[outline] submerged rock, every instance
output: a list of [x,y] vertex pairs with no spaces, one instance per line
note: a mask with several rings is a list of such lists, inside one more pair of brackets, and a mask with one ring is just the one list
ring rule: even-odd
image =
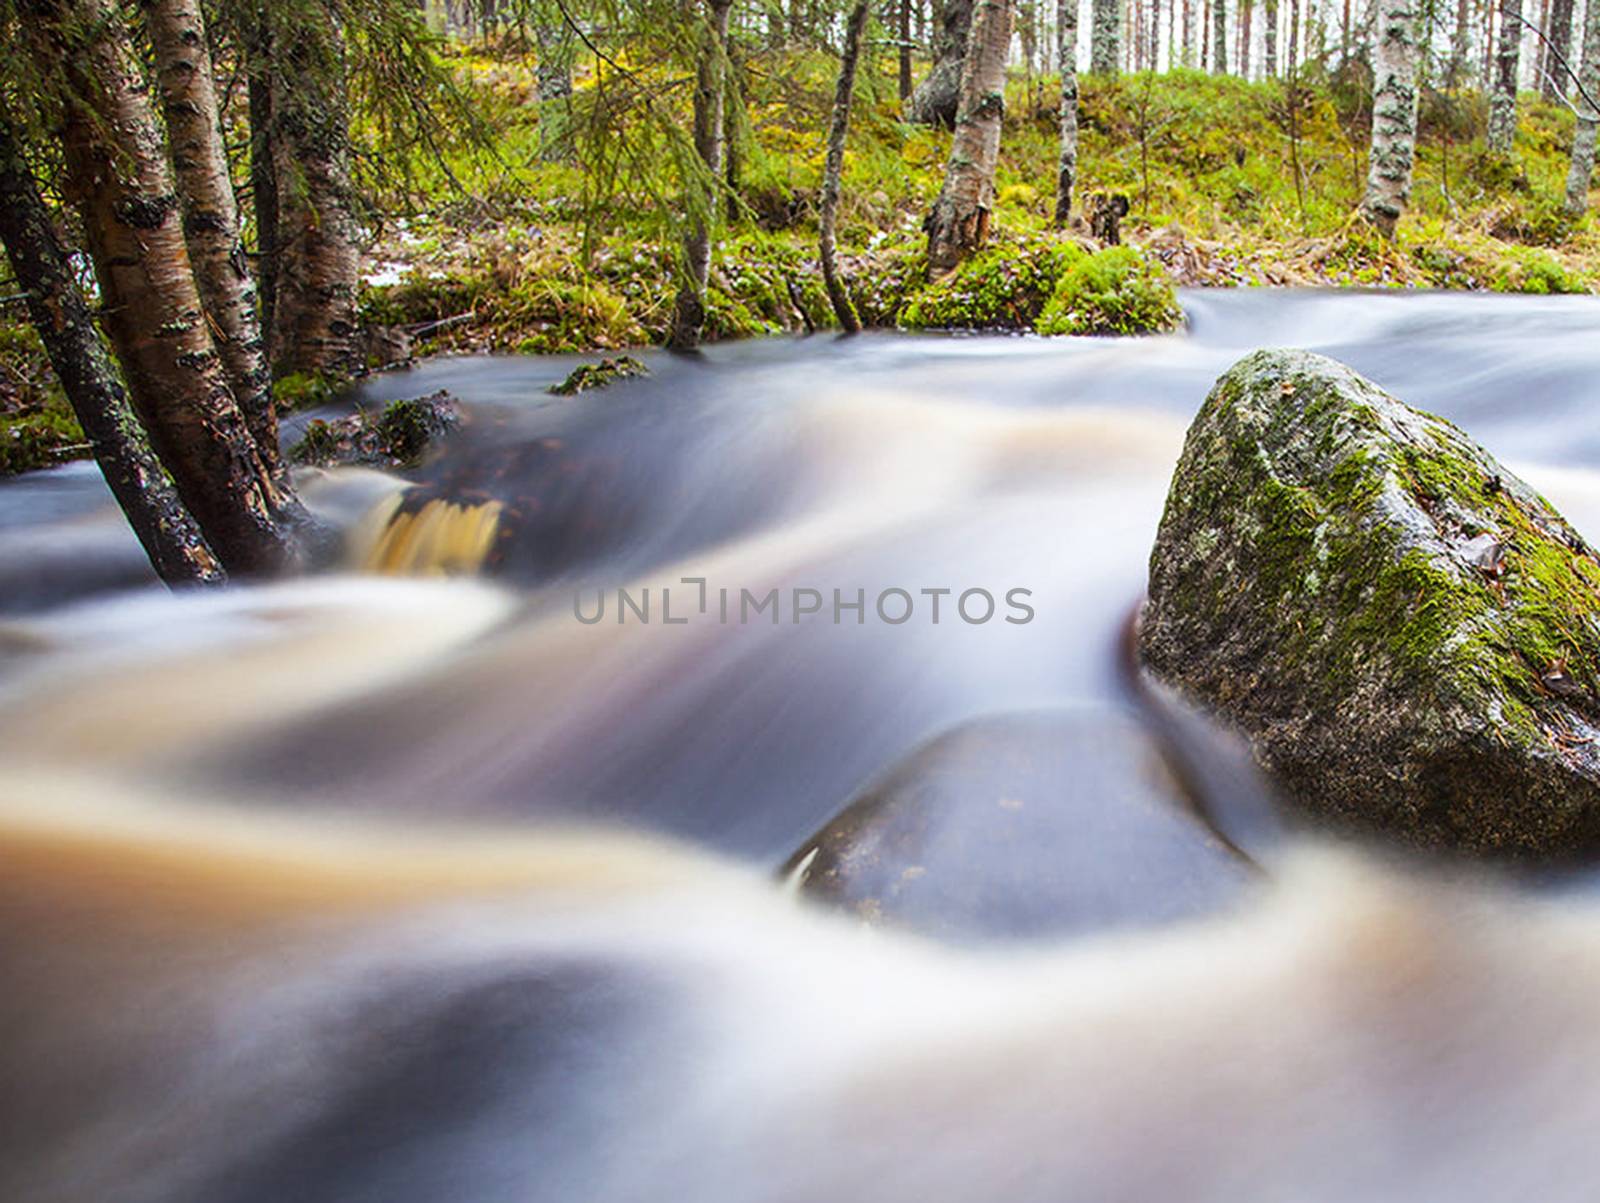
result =
[[648,366],[631,356],[621,355],[615,357],[605,358],[594,364],[583,364],[573,370],[563,381],[551,386],[548,390],[552,394],[565,396],[573,395],[606,387],[620,380],[649,374]]
[[1152,556],[1141,650],[1156,674],[1240,725],[1286,794],[1323,818],[1423,845],[1513,856],[1593,853],[1600,847],[1600,564],[1591,548],[1538,494],[1447,421],[1410,408],[1332,360],[1302,351],[1257,351],[1220,379],[1189,430]]
[[442,390],[424,397],[395,400],[376,413],[364,411],[339,419],[312,419],[301,439],[289,451],[289,458],[296,464],[319,467],[350,464],[385,467],[415,467],[432,444],[457,428],[461,422],[459,403],[449,392]]
[[1258,873],[1193,814],[1152,739],[1133,718],[1113,709],[1088,709],[1004,716],[976,721],[936,738],[866,789],[797,850],[785,872],[800,875],[802,894],[877,921],[956,939],[1040,937],[1151,925],[1212,912],[1238,900]]

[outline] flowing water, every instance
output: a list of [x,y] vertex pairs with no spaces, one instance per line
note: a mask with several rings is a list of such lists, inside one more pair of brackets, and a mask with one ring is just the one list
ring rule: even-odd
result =
[[[410,580],[347,572],[290,584],[175,597],[156,587],[91,466],[77,465],[0,484],[0,758],[9,766],[9,825],[54,873],[149,898],[227,896],[222,914],[292,895],[323,869],[229,868],[231,856],[306,856],[302,819],[359,825],[318,831],[319,865],[346,857],[367,875],[320,889],[385,897],[383,864],[399,864],[397,894],[497,889],[520,873],[520,833],[576,825],[672,835],[768,873],[817,847],[850,858],[816,833],[854,799],[855,815],[969,805],[1028,815],[1062,794],[1055,816],[984,843],[964,820],[957,845],[919,828],[895,869],[901,886],[940,866],[1010,888],[941,902],[963,940],[1162,922],[1236,902],[1249,877],[1173,800],[1124,709],[1115,656],[1188,420],[1225,367],[1257,346],[1301,346],[1340,358],[1405,400],[1459,422],[1600,540],[1600,299],[1247,291],[1186,293],[1187,332],[1145,341],[913,336],[777,339],[709,347],[695,358],[647,355],[651,376],[571,399],[547,394],[578,358],[452,357],[365,382],[353,401],[364,406],[447,388],[464,402],[465,430],[408,483],[364,470],[307,475],[307,500],[349,532],[349,566],[484,562],[478,579]],[[347,1183],[348,1132],[295,1127],[307,1089],[242,1015],[276,1014],[251,991],[288,991],[344,1032],[390,953],[428,983],[468,958],[479,975],[529,919],[497,914],[361,935],[362,955],[325,932],[230,937],[228,1022],[196,993],[217,953],[185,954],[181,988],[138,959],[195,943],[155,923],[105,972],[138,999],[209,1026],[205,1041],[144,1033],[141,1057],[197,1057],[187,1089],[216,1092],[217,1112],[181,1118],[226,1141],[240,1075],[299,1101],[279,1115],[286,1149],[219,1181],[200,1170],[156,1174],[149,1198],[426,1198],[438,1161]],[[473,1031],[542,1030],[637,1001],[594,992],[593,948],[559,924],[555,1001],[526,1013],[474,995],[459,1014]],[[171,1153],[145,1146],[108,1102],[103,1164],[68,1173],[80,1131],[7,1198],[114,1197],[97,1178]],[[15,933],[52,933],[37,900],[0,897],[16,924],[7,947],[73,1016],[102,953],[63,968]],[[427,1122],[462,1125],[479,1104],[458,1076],[491,1050],[439,1051],[435,1029],[394,1090],[446,1091]],[[927,968],[887,951],[854,981],[892,1018]],[[600,1113],[558,1122],[542,1095],[538,1154],[580,1174],[559,1144],[603,1141]],[[317,1071],[378,1094],[348,1103],[399,1142],[419,1119],[388,1116],[382,1085],[332,1065]],[[86,1050],[83,1091],[147,1080],[150,1066]],[[71,1056],[72,1038],[138,1022],[94,1014],[25,1049],[25,1057]],[[798,1046],[831,1064],[862,1049],[808,1012]],[[676,1063],[619,1092],[647,1111],[671,1107],[673,1075],[704,1070]],[[634,1167],[611,1167],[590,1197],[652,1197]],[[483,1150],[507,1132],[482,1125],[444,1163],[503,1166]],[[1039,889],[1068,860],[1094,887],[1063,902]],[[661,955],[704,959],[710,935],[687,940],[662,917]],[[107,859],[62,870],[53,824]],[[558,1078],[583,1043],[544,1036],[538,1062]],[[750,1007],[774,1007],[793,977],[770,965]],[[363,1039],[412,1038],[388,1001]],[[683,911],[713,932],[731,921],[720,900]],[[251,951],[258,936],[283,973],[267,990]],[[398,851],[360,825],[417,824]],[[712,1094],[730,1106],[745,1063],[733,1058]],[[794,1086],[814,1062],[778,1061],[761,1071]],[[982,990],[957,1005],[964,1018],[1002,1004]],[[403,547],[381,531],[397,509],[409,515]],[[150,1141],[181,1141],[181,1120],[167,1115]],[[901,918],[940,934],[947,929],[906,902]],[[872,908],[897,905],[875,885]]]

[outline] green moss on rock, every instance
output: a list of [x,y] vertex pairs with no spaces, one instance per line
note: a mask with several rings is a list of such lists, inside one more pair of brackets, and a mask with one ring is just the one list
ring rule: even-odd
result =
[[583,364],[574,369],[564,380],[550,387],[548,391],[556,395],[567,396],[606,387],[619,380],[648,374],[648,369],[644,363],[630,356],[623,355],[604,359],[594,364]]
[[1507,854],[1600,851],[1600,559],[1543,499],[1450,423],[1404,405],[1338,364],[1303,352],[1267,350],[1242,360],[1219,381],[1190,429],[1153,554],[1143,647],[1152,669],[1239,723],[1289,794],[1318,814],[1425,844]]

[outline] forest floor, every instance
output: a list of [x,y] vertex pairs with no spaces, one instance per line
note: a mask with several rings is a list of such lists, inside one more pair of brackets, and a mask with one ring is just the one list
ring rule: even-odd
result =
[[[1099,277],[1100,322],[1040,324],[1060,281],[1091,241],[1086,230],[1052,231],[1056,145],[1055,78],[1013,72],[998,176],[992,247],[954,281],[929,289],[924,280],[922,220],[940,187],[950,135],[903,123],[886,56],[862,77],[846,163],[839,229],[842,265],[861,318],[870,326],[1125,331],[1166,323],[1170,311],[1156,293],[1171,286],[1337,286],[1588,293],[1600,285],[1600,232],[1592,215],[1573,221],[1561,209],[1574,118],[1571,110],[1524,95],[1515,154],[1508,162],[1484,151],[1482,96],[1425,89],[1412,205],[1390,243],[1354,217],[1365,179],[1370,86],[1357,67],[1331,75],[1311,67],[1296,86],[1187,72],[1082,79],[1078,198],[1121,192],[1130,202],[1122,237],[1134,251],[1078,271]],[[455,48],[450,56],[492,139],[487,146],[449,148],[393,184],[370,188],[363,313],[372,330],[371,367],[434,353],[491,350],[529,353],[604,350],[661,342],[671,310],[679,223],[669,153],[656,144],[618,153],[594,170],[596,143],[578,139],[574,154],[592,168],[542,158],[532,59],[515,44]],[[817,51],[744,70],[746,125],[737,144],[731,203],[710,282],[707,337],[715,339],[822,329],[835,325],[817,265],[815,220],[835,62]],[[18,303],[0,306],[0,474],[55,462],[87,451]],[[339,382],[291,378],[278,382],[279,403],[290,408],[327,399]],[[576,104],[582,106],[593,83],[579,74]]]

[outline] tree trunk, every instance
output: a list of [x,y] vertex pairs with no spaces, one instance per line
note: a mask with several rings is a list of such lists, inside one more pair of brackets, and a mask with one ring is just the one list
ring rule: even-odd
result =
[[1295,79],[1300,59],[1300,43],[1299,36],[1301,0],[1290,0],[1287,53],[1287,74],[1291,80]]
[[900,0],[898,11],[898,95],[903,107],[912,95],[912,13],[913,0]]
[[1374,78],[1372,138],[1367,187],[1362,207],[1366,218],[1387,237],[1392,239],[1397,221],[1408,203],[1414,160],[1418,106],[1417,68],[1421,50],[1416,0],[1378,0],[1373,61]]
[[1211,0],[1214,26],[1212,41],[1213,45],[1213,57],[1212,68],[1214,74],[1223,75],[1228,73],[1227,50],[1227,29],[1226,0]]
[[357,309],[359,254],[348,163],[349,138],[340,37],[332,16],[323,13],[274,30],[275,59],[271,72],[272,148],[279,212],[275,250],[277,267],[273,325],[270,331],[270,359],[274,373],[347,373],[362,367]]
[[238,210],[222,136],[210,54],[198,0],[145,0],[144,8],[153,50],[190,260],[228,384],[253,436],[263,463],[277,475],[284,471],[278,447],[278,426],[256,308],[255,291],[240,239]]
[[1237,61],[1238,73],[1244,78],[1248,79],[1250,75],[1250,67],[1252,44],[1254,0],[1241,0],[1239,8],[1239,51]]
[[709,280],[712,234],[716,224],[724,154],[724,105],[723,70],[731,0],[707,0],[707,23],[699,58],[693,102],[694,143],[705,171],[703,180],[689,184],[699,201],[690,216],[685,242],[684,278],[677,294],[667,345],[684,351],[699,346],[705,322],[705,297]]
[[848,333],[858,333],[860,324],[847,292],[838,274],[836,262],[835,227],[840,194],[843,162],[860,47],[869,12],[870,0],[857,0],[848,18],[830,128],[823,184],[819,225],[819,250],[825,285],[835,313],[843,330]]
[[1211,0],[1202,0],[1203,5],[1201,18],[1200,31],[1201,46],[1200,65],[1202,70],[1206,69],[1211,57],[1210,51],[1211,31],[1213,23],[1211,17]]
[[1501,155],[1509,155],[1512,149],[1517,121],[1517,99],[1520,47],[1522,37],[1521,0],[1499,0],[1501,16],[1495,74],[1489,107],[1487,141],[1489,151]]
[[220,582],[225,576],[194,520],[181,501],[151,447],[77,287],[43,201],[7,119],[0,114],[0,232],[16,282],[27,291],[29,315],[82,429],[90,440],[104,478],[160,577],[171,584]]
[[1149,70],[1154,71],[1160,71],[1161,20],[1161,0],[1150,0],[1149,59]]
[[930,279],[937,279],[954,270],[965,257],[985,242],[993,203],[993,184],[1002,130],[1006,57],[1010,40],[1012,13],[1010,0],[977,0],[971,33],[970,50],[961,77],[960,106],[942,191],[928,218],[928,267]]
[[1264,71],[1268,78],[1276,77],[1278,73],[1278,30],[1280,15],[1278,0],[1264,0]]
[[1181,64],[1186,68],[1192,67],[1194,59],[1193,54],[1193,0],[1182,0],[1181,23]]
[[1457,90],[1462,84],[1469,52],[1470,22],[1471,8],[1470,0],[1458,0],[1451,46],[1450,66],[1447,75],[1447,87]]
[[216,554],[230,573],[266,573],[284,570],[298,561],[297,526],[305,512],[267,468],[230,389],[208,327],[187,251],[166,148],[115,0],[79,0],[69,7],[56,0],[26,0],[25,9],[44,75],[59,71],[69,192],[80,210],[105,309],[107,329],[152,444]]
[[1600,122],[1600,112],[1593,107],[1592,101],[1600,98],[1600,0],[1588,0],[1583,27],[1582,59],[1579,71],[1580,95],[1578,101],[1579,116],[1576,125],[1565,202],[1566,212],[1579,217],[1588,209],[1588,196],[1595,159],[1597,127]]
[[1078,149],[1078,90],[1076,70],[1078,9],[1078,0],[1058,0],[1058,63],[1060,74],[1060,89],[1058,179],[1054,223],[1057,228],[1066,228],[1069,222],[1076,176]]
[[942,0],[937,9],[937,28],[933,50],[934,61],[929,73],[914,90],[906,110],[907,120],[919,124],[953,127],[958,111],[962,73],[967,51],[973,14],[973,0]]
[[1546,64],[1541,88],[1545,97],[1552,102],[1562,102],[1572,87],[1567,70],[1560,64],[1571,61],[1574,11],[1574,0],[1552,0],[1550,11],[1549,45],[1544,56]]
[[1118,0],[1093,0],[1091,10],[1091,55],[1090,72],[1096,75],[1113,75],[1117,73],[1120,54],[1120,14]]

